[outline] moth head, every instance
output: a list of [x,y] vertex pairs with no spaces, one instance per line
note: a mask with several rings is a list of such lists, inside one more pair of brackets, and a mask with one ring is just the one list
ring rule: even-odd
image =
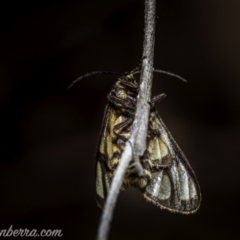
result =
[[128,89],[131,91],[134,90],[138,89],[139,84],[137,80],[134,76],[133,74],[127,74],[129,75],[122,76],[118,79],[117,84],[116,82],[117,87]]
[[137,84],[138,84],[138,82],[134,76],[134,74],[130,73],[132,74],[130,74],[126,76],[126,80],[132,83]]

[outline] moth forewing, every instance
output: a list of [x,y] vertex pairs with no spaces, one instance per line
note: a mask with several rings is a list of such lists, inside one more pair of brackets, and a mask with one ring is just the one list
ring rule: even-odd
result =
[[119,79],[114,86],[108,97],[109,102],[105,110],[102,126],[100,138],[97,151],[96,164],[96,194],[97,202],[100,207],[103,207],[105,198],[106,198],[109,187],[110,186],[113,174],[117,166],[126,141],[129,138],[130,134],[131,122],[131,117],[129,117],[133,108],[134,110],[134,105],[130,105],[131,98],[126,93],[127,86],[131,88],[138,87],[134,82],[129,84],[128,79]]
[[168,137],[167,133],[163,127],[162,127],[160,122],[158,121],[158,117],[156,116],[156,112],[152,109],[150,113],[149,126],[148,132],[147,149],[148,154],[149,152],[149,157],[151,160],[151,164],[158,168],[171,166],[173,157],[173,151],[170,144],[170,140]]
[[102,208],[104,204],[105,199],[107,195],[111,180],[109,173],[111,173],[106,170],[112,168],[111,163],[108,156],[112,156],[112,149],[113,145],[111,143],[112,141],[110,132],[112,122],[115,122],[110,118],[114,116],[111,115],[111,109],[107,106],[105,110],[104,117],[102,125],[102,130],[98,146],[97,154],[96,159],[96,174],[95,178],[96,194],[96,198],[98,206]]
[[169,147],[173,152],[173,161],[172,165],[167,168],[163,168],[153,173],[149,184],[146,188],[144,195],[145,198],[161,208],[169,210],[173,212],[177,212],[185,214],[193,213],[197,211],[200,205],[201,199],[201,194],[199,185],[195,174],[187,160],[187,159],[175,141],[163,122],[156,111],[156,115],[162,127],[160,131],[164,130],[167,134],[170,141],[169,143]]

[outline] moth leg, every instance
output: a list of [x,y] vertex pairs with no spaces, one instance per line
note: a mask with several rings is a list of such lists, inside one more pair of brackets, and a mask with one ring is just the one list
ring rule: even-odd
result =
[[153,105],[157,102],[159,102],[163,100],[166,96],[166,95],[167,94],[163,93],[161,94],[160,94],[152,98],[151,104]]
[[138,89],[138,86],[132,82],[130,82],[130,81],[126,79],[127,80],[123,79],[119,79],[120,82],[126,86],[130,88],[137,89]]
[[126,130],[126,131],[123,130],[128,129],[133,120],[132,118],[128,118],[121,122],[115,125],[112,131],[115,136],[114,136],[112,141],[113,145],[113,154],[110,160],[112,169],[116,169],[116,168],[119,163],[121,154],[124,149],[125,145],[126,141],[127,142],[130,135],[130,132]]
[[130,134],[126,136],[124,136],[124,134],[114,132],[114,133],[116,136],[117,137],[113,140],[113,144],[117,147],[115,147],[116,151],[113,154],[111,160],[110,158],[112,169],[116,169],[117,165],[118,166],[121,156],[121,154],[124,150],[126,142],[127,142],[130,135]]
[[150,158],[150,154],[148,150],[145,150],[145,151],[142,157],[141,158],[141,162],[144,168],[149,170],[150,172],[151,170],[154,166]]
[[123,145],[119,143],[118,142],[119,138],[124,144],[124,146],[126,142],[127,142],[130,135],[130,131],[124,132],[123,131],[129,127],[133,120],[132,118],[129,118],[125,120],[125,121],[118,124],[113,128],[113,133],[118,137],[115,140],[117,145]]
[[112,164],[112,169],[114,169],[115,170],[118,165],[120,160],[121,154],[119,151],[115,151],[117,152],[114,152],[111,160]]
[[[148,169],[151,169],[155,166],[154,165],[150,159],[144,159],[143,161],[142,159],[142,164],[145,165],[147,164],[148,165]],[[149,171],[150,171],[151,170],[149,170]]]
[[112,103],[116,105],[120,104],[124,106],[122,107],[125,107],[131,109],[135,111],[135,107],[134,104],[130,103],[132,102],[126,101],[126,100],[112,95],[108,95],[108,100]]
[[135,102],[130,99],[126,100],[112,95],[108,95],[108,99],[110,103],[115,104],[113,105],[117,106],[117,111],[120,113],[125,115],[129,117],[133,117],[135,112]]
[[117,135],[119,134],[114,131],[119,130],[123,130],[127,128],[133,121],[133,119],[131,118],[126,119],[125,121],[118,124],[113,128],[114,133]]

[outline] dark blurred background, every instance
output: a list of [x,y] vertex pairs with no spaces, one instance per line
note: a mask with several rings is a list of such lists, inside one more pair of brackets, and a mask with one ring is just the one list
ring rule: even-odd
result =
[[[95,204],[94,172],[95,154],[107,95],[117,77],[99,75],[84,79],[67,92],[66,87],[77,77],[88,72],[99,70],[122,72],[130,71],[140,63],[142,52],[144,9],[144,1],[134,0],[110,1],[96,1],[36,0],[34,1],[5,1],[0,3],[0,95],[1,123],[0,194],[0,228],[9,228],[10,224],[14,228],[47,229],[63,229],[64,239],[73,240],[95,238],[101,212]],[[191,239],[239,239],[239,219],[240,183],[239,179],[240,157],[240,81],[240,5],[240,1],[176,0],[158,0],[154,67],[176,73],[188,79],[188,85],[168,76],[154,74],[153,95],[165,92],[168,97],[158,105],[158,111],[174,137],[187,156],[198,177],[201,186],[203,198],[201,208],[195,215],[185,216],[164,211],[145,201],[138,191],[131,189],[121,194],[115,212],[109,239],[183,239],[187,240]]]

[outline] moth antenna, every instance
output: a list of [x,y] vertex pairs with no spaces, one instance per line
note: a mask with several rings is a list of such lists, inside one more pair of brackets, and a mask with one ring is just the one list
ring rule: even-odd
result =
[[140,73],[140,69],[141,69],[139,65],[137,68],[136,66],[136,68],[129,72],[125,72],[124,75],[129,75],[130,74],[134,75],[138,73]]
[[[159,70],[153,69],[153,72],[160,73],[174,77],[179,79],[183,81],[183,82],[187,82],[188,81],[184,78],[176,74],[163,70]],[[130,73],[133,75],[137,74],[141,72],[139,69],[140,68],[137,68],[132,71]]]
[[[75,84],[84,78],[94,75],[101,74],[110,75],[125,76],[130,74],[134,75],[140,73],[139,67],[137,67],[129,73],[130,72],[127,72],[123,74],[115,72],[103,71],[96,71],[85,74],[79,77],[72,82],[67,88],[68,89],[72,88]],[[159,70],[153,69],[153,72],[161,73],[167,75],[177,78],[183,81],[183,82],[187,82],[187,80],[180,76],[176,74],[163,70]]]
[[75,84],[84,78],[94,75],[99,74],[105,74],[114,75],[123,76],[124,74],[114,72],[102,71],[93,71],[95,72],[91,72],[83,75],[74,80],[67,88],[68,89],[72,88]]
[[183,82],[187,82],[188,81],[184,78],[178,75],[167,71],[161,70],[159,70],[153,69],[154,72],[160,73],[174,77],[179,79],[183,81]]

